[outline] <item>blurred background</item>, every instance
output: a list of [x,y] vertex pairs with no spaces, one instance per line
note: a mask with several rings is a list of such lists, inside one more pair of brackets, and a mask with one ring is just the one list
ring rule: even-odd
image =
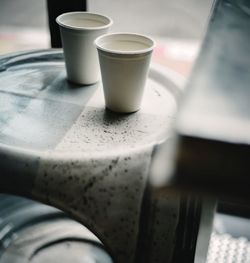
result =
[[[149,35],[155,39],[156,45],[153,56],[153,62],[158,64],[177,73],[186,78],[190,72],[193,64],[198,53],[206,28],[213,0],[110,0],[88,0],[88,10],[94,12],[105,14],[111,17],[115,21],[110,31],[127,31]],[[0,56],[8,53],[29,50],[50,48],[50,42],[47,13],[47,0],[0,0]],[[215,230],[212,235],[212,245],[210,249],[210,256],[207,262],[216,262],[212,255],[222,254],[222,258],[220,262],[234,262],[225,257],[228,251],[231,251],[228,257],[235,257],[234,253],[238,251],[247,251],[246,261],[236,261],[239,262],[250,262],[250,233],[246,231],[249,227],[249,220],[239,219],[229,215],[221,215],[215,217],[214,228]],[[18,211],[16,203],[20,202],[20,212],[25,204],[30,210],[30,201],[20,199],[16,200],[12,197],[0,196],[0,222],[4,222],[2,219],[7,213],[2,217],[1,211],[5,212],[6,206],[8,209],[10,217],[13,211]],[[34,204],[34,212],[32,209],[27,215],[28,219],[35,216],[40,217],[42,207],[36,208]],[[78,225],[75,231],[80,233],[82,226]],[[64,215],[58,218],[64,222]],[[46,217],[48,208],[44,208]],[[34,226],[34,232],[37,232],[37,226]],[[9,220],[15,226],[15,224],[7,217],[6,222]],[[18,222],[19,217],[13,217]],[[0,242],[2,236],[0,230]],[[59,229],[57,234],[63,230]],[[230,236],[226,233],[230,233],[233,237]],[[51,213],[55,213],[53,209]],[[62,213],[58,211],[56,213]]]
[[[157,43],[157,47],[154,53],[154,61],[163,65],[171,68],[185,76],[189,73],[191,65],[199,49],[199,45],[204,34],[212,3],[212,0],[180,0],[176,1],[158,0],[135,0],[89,0],[87,3],[89,11],[102,13],[108,15],[113,18],[114,24],[111,31],[128,31],[146,34],[154,37]],[[17,51],[46,48],[50,47],[50,43],[47,16],[47,2],[44,0],[0,0],[0,54],[4,54]]]

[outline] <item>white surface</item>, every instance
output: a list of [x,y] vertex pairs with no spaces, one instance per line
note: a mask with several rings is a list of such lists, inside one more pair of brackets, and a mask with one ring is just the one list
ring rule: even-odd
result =
[[108,34],[101,36],[95,40],[95,44],[98,49],[114,54],[143,54],[147,52],[151,52],[153,49],[155,45],[154,41],[150,38],[146,36],[141,35],[132,33],[114,33],[112,34]]
[[62,14],[56,18],[56,22],[61,26],[67,28],[73,29],[74,30],[78,29],[79,30],[86,30],[88,29],[93,30],[97,30],[102,28],[106,28],[110,27],[113,23],[112,19],[103,15],[94,13],[86,12],[70,12]]

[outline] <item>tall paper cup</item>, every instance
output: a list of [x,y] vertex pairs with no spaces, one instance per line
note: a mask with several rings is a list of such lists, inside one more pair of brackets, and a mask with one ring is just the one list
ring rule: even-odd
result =
[[107,33],[109,28],[113,23],[111,19],[103,15],[86,12],[68,12],[70,13],[65,13],[57,17],[56,20],[60,27],[61,36],[66,66],[67,76],[69,80],[75,83],[82,84],[90,84],[94,83],[98,81],[100,77],[98,57],[94,44],[94,40],[99,36]]
[[107,34],[96,39],[95,44],[98,50],[105,100],[106,107],[111,110],[116,112],[127,113],[134,112],[140,109],[141,102],[145,84],[147,77],[151,56],[154,45],[154,41],[148,37],[136,34],[126,33],[116,33],[114,34]]

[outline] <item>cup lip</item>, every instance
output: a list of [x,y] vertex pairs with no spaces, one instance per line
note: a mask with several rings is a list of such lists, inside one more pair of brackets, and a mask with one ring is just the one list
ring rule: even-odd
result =
[[[137,33],[125,32],[118,32],[114,33],[109,33],[99,36],[94,42],[96,48],[107,53],[113,54],[116,55],[116,54],[123,55],[132,55],[149,53],[149,52],[153,51],[153,50],[155,46],[156,45],[154,40],[151,38],[145,35]],[[139,37],[146,39],[144,40],[148,40],[152,43],[150,47],[138,50],[131,50],[127,51],[119,50],[115,50],[108,48],[102,47],[99,42],[100,42],[100,40],[106,37],[112,36],[114,35],[123,35]]]
[[[113,24],[113,20],[108,16],[101,14],[92,12],[80,11],[76,11],[72,12],[67,12],[60,15],[56,17],[56,21],[59,26],[70,29],[82,31],[80,30],[98,30],[108,28]],[[61,21],[60,20],[63,16],[78,14],[86,14],[98,16],[106,19],[110,22],[109,23],[102,26],[92,27],[73,26],[68,25],[64,23]]]

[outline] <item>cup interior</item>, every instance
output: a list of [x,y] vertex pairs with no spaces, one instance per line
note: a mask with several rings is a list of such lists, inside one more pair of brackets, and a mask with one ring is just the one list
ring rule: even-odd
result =
[[101,36],[96,39],[95,44],[97,48],[106,52],[118,54],[140,54],[149,52],[153,50],[154,46],[154,41],[150,38],[142,35],[129,33],[116,33],[112,34],[108,34]]
[[111,19],[108,17],[103,15],[87,12],[68,12],[70,13],[65,13],[61,15],[56,18],[56,22],[61,26],[66,28],[82,30],[87,30],[100,29],[108,27],[113,23]]

